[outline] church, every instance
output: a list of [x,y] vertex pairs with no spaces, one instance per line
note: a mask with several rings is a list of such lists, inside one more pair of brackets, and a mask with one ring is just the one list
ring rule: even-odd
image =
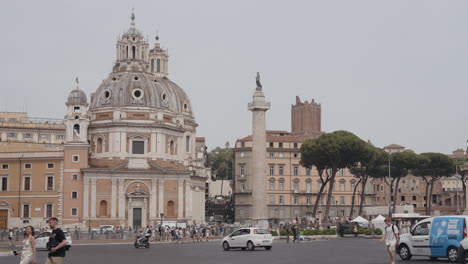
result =
[[[116,46],[116,60],[112,71],[89,98],[78,86],[70,92],[66,102],[66,113],[64,120],[55,125],[55,130],[39,130],[38,127],[46,125],[31,122],[25,117],[18,120],[0,119],[0,144],[9,145],[9,153],[0,153],[0,158],[2,181],[0,192],[0,216],[7,218],[8,227],[19,226],[27,222],[36,226],[44,226],[46,217],[50,215],[58,216],[65,226],[80,225],[90,227],[106,224],[132,227],[154,225],[161,220],[179,223],[197,223],[205,221],[205,183],[211,172],[205,166],[206,154],[204,138],[196,138],[197,125],[190,100],[183,89],[169,79],[167,50],[162,49],[157,36],[152,48],[135,25],[135,17],[132,13],[130,28],[119,37]],[[49,163],[46,153],[53,153],[55,172],[34,172],[46,164],[34,165],[38,162]],[[36,154],[19,157],[25,148],[33,149]],[[26,164],[29,164],[27,173],[30,182],[27,191],[25,187]],[[44,188],[49,192],[42,198]],[[17,126],[23,123],[31,126]]]

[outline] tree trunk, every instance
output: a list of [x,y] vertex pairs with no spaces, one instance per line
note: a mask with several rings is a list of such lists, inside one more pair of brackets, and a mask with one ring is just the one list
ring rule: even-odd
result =
[[322,185],[320,189],[316,200],[314,205],[313,214],[312,214],[315,220],[319,204],[320,199],[326,186],[328,182],[328,180],[327,179],[324,183],[323,181],[322,179]]
[[426,184],[425,192],[426,200],[425,213],[428,217],[429,213],[429,209],[428,211],[429,204],[428,202],[429,198],[428,200],[429,188],[429,184],[426,178],[424,176],[423,178]]
[[363,211],[363,206],[365,202],[365,189],[368,179],[368,177],[370,176],[366,175],[361,182],[362,189],[361,190],[361,195],[360,199],[361,199],[359,207],[359,216],[361,216]]
[[429,196],[427,200],[429,201],[428,212],[429,210],[429,215],[431,215],[432,202],[432,198],[433,188],[434,181],[431,181],[430,184],[430,192]]
[[465,209],[466,207],[466,191],[467,191],[465,180],[465,176],[463,176],[461,177],[463,192],[463,198],[464,198],[462,202],[463,203],[459,203],[463,206],[463,204]]
[[392,211],[393,215],[396,211],[396,202],[397,204],[398,191],[399,183],[401,179],[401,177],[398,177],[396,181],[394,192],[393,198],[394,196],[393,202],[393,206]]
[[324,221],[329,222],[329,215],[331,199],[333,194],[333,189],[335,181],[336,174],[338,170],[334,168],[332,168],[330,180],[329,186],[329,190],[327,196],[326,209],[325,207]]
[[355,197],[357,189],[357,188],[359,185],[362,179],[359,179],[359,180],[356,184],[353,191],[352,200],[350,212],[349,218],[352,219],[353,213],[355,202]]
[[392,178],[390,181],[389,186],[390,184],[389,189],[389,191],[390,197],[388,197],[389,201],[388,202],[389,206],[388,211],[388,216],[391,217],[392,215],[392,211],[391,206],[393,202],[392,201],[391,196],[392,198],[394,188],[393,187],[395,179],[396,178]]

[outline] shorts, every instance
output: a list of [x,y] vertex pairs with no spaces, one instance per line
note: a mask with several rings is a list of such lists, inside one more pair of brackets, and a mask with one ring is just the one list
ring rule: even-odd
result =
[[47,257],[46,262],[46,264],[62,264],[64,261],[64,257]]
[[387,244],[386,245],[389,250],[394,251],[396,247],[396,241],[389,241],[385,243]]

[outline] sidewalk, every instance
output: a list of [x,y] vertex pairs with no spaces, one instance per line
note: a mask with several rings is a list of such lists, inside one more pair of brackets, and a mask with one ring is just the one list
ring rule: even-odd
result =
[[[129,244],[133,244],[135,240],[72,240],[72,246],[87,245],[108,245]],[[150,244],[177,244],[177,241],[161,241],[155,240],[157,241],[150,241]],[[8,241],[0,241],[0,249],[10,248],[10,245]],[[13,241],[12,244],[13,245],[17,247],[21,247],[22,243],[23,242],[17,241]],[[222,240],[219,238],[212,238],[214,239],[209,239],[208,243],[209,242],[219,242]],[[187,241],[183,241],[183,243],[207,243],[206,241],[200,242],[192,242],[192,240],[185,240]]]

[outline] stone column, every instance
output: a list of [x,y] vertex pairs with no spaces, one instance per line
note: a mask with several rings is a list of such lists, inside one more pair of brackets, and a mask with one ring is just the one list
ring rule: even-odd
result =
[[[157,216],[156,214],[157,210],[156,211],[157,205],[157,181],[156,179],[152,179],[151,182],[151,187],[150,206],[150,221],[152,221],[156,220]],[[153,222],[152,224],[154,224]]]
[[111,218],[115,218],[116,216],[117,209],[116,205],[117,195],[117,179],[113,178],[114,179],[111,179],[111,214]]
[[183,218],[183,203],[184,199],[183,186],[183,179],[179,179],[178,182],[178,218],[181,219]]
[[83,200],[83,217],[87,219],[89,216],[89,179],[90,178],[86,177],[84,179],[84,183]]
[[186,191],[185,200],[185,218],[189,219],[192,217],[191,212],[191,186],[189,180],[186,180],[185,183],[185,193]]
[[127,143],[126,132],[121,132],[120,135],[120,152],[123,153],[127,153]]
[[91,178],[91,216],[92,218],[96,218],[96,178]]
[[124,219],[125,217],[125,202],[124,183],[124,179],[118,179],[118,218],[120,219]]
[[151,133],[150,142],[151,149],[151,153],[156,153],[157,151],[157,137],[156,133]]
[[159,217],[161,213],[164,213],[164,180],[162,179],[160,179],[158,180],[159,184],[159,194],[158,203],[159,201],[158,208],[158,215]]
[[257,87],[254,93],[252,102],[248,104],[248,108],[252,113],[252,157],[253,157],[251,165],[252,179],[251,184],[249,187],[252,192],[252,213],[251,218],[253,224],[264,229],[268,227],[267,197],[266,192],[266,121],[265,119],[266,115],[266,111],[270,109],[270,103],[265,100],[265,97],[260,84],[259,76],[257,73]]

